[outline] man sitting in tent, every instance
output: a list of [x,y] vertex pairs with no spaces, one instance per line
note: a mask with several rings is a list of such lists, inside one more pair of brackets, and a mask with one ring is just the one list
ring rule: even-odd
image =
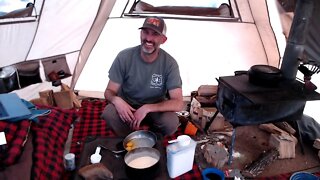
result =
[[177,129],[179,124],[179,120],[175,111],[181,111],[183,106],[182,89],[182,81],[180,75],[179,67],[175,59],[161,48],[160,45],[166,42],[166,25],[163,19],[159,17],[148,17],[145,20],[140,33],[141,45],[125,49],[118,54],[113,63],[109,71],[109,81],[104,94],[109,103],[105,108],[101,116],[114,131],[119,136],[126,136],[131,132],[140,128],[142,123],[148,125],[152,131],[158,132],[164,135],[172,135]]

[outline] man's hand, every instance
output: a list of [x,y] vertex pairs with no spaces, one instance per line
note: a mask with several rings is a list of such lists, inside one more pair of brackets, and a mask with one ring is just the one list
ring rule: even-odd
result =
[[133,112],[137,111],[133,108],[126,102],[121,98],[119,97],[114,97],[113,104],[114,104],[119,115],[121,119],[125,122],[129,124],[132,124],[133,121],[135,121],[135,117],[133,113]]
[[134,112],[134,116],[135,118],[133,122],[132,120],[131,128],[136,130],[139,129],[140,125],[142,121],[146,116],[149,112],[148,105],[144,105],[142,106]]

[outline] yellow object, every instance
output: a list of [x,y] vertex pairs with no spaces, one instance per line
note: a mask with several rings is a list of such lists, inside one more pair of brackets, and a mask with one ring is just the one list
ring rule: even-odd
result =
[[126,150],[129,151],[133,149],[133,142],[129,141],[126,145]]

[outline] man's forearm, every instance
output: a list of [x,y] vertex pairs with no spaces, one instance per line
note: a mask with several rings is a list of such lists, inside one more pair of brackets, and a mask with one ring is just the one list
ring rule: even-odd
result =
[[152,104],[148,104],[149,112],[161,112],[170,111],[177,112],[182,110],[183,106],[183,102],[182,100],[170,99],[171,100],[166,100],[159,103]]
[[117,97],[116,93],[112,91],[107,89],[104,94],[106,100],[109,102],[113,103],[114,98]]

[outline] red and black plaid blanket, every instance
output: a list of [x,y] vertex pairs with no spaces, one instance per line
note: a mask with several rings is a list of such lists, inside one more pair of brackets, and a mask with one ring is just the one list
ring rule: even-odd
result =
[[[82,106],[79,111],[73,110],[64,110],[57,108],[50,107],[51,112],[48,116],[39,117],[38,123],[25,120],[19,122],[11,123],[4,121],[0,121],[0,131],[5,131],[8,144],[7,145],[6,153],[0,153],[0,165],[3,167],[14,164],[19,158],[23,149],[26,138],[28,138],[28,133],[33,133],[33,162],[31,179],[69,179],[71,175],[64,171],[63,158],[64,148],[70,127],[74,122],[74,128],[72,141],[70,151],[76,154],[76,158],[78,159],[83,149],[85,140],[87,136],[104,137],[113,137],[115,136],[112,131],[108,128],[104,120],[99,117],[107,103],[103,100],[93,100],[87,99],[82,102]],[[201,179],[201,173],[197,165],[195,163],[191,171],[176,178],[177,179]],[[175,139],[177,136],[182,134],[182,130],[180,128],[174,135],[165,137],[163,141],[163,145],[166,146],[168,140]],[[289,179],[291,174],[284,174],[276,177],[262,178],[258,179],[266,179],[270,180],[275,179]],[[73,122],[79,117],[79,121]],[[48,107],[39,107],[43,109]],[[316,175],[320,175],[320,173],[316,173]]]
[[[105,121],[100,118],[101,113],[106,105],[106,101],[100,100],[84,100],[82,103],[82,107],[79,111],[78,114],[81,119],[80,121],[76,123],[74,128],[73,135],[72,143],[70,151],[76,154],[76,158],[77,156],[78,160],[84,145],[85,138],[89,136],[104,137],[113,137],[115,136],[111,130],[107,126]],[[194,164],[193,169],[187,173],[183,174],[175,179],[201,179],[201,173],[196,164]],[[173,139],[177,139],[175,138],[183,132],[179,129],[174,135],[165,137],[163,143],[167,146],[167,141]]]
[[0,121],[0,132],[4,132],[6,138],[7,144],[3,146],[2,152],[0,154],[0,165],[1,169],[5,169],[5,167],[12,165],[17,162],[17,161],[22,153],[24,145],[25,142],[28,137],[29,129],[30,129],[31,121],[27,120],[23,120],[18,122],[14,122]]
[[[102,137],[113,137],[115,136],[111,130],[107,126],[104,120],[101,119],[100,116],[103,110],[106,105],[106,101],[102,100],[93,99],[93,100],[87,99],[82,102],[82,106],[78,112],[78,116],[81,117],[81,120],[75,124],[73,135],[71,150],[70,151],[76,154],[78,160],[84,146],[85,138],[89,136]],[[174,179],[201,179],[201,173],[197,165],[195,163],[192,170]],[[291,174],[284,174],[274,177],[270,177],[258,178],[256,179],[265,180],[286,180],[290,178]],[[182,129],[179,129],[174,135],[170,136],[166,136],[163,141],[164,148],[165,146],[166,148],[168,140],[176,139],[177,136],[182,134]],[[64,179],[68,179],[69,177],[67,174]],[[320,173],[316,173],[318,176]]]
[[67,139],[69,130],[72,124],[77,117],[76,111],[72,110],[64,110],[57,108],[52,108],[50,114],[46,116],[39,117],[39,123],[33,123],[31,130],[34,135],[33,138],[34,153],[33,154],[33,162],[32,175],[31,179],[60,179],[61,175],[64,171],[64,167],[63,156],[65,144]]
[[50,176],[50,179],[59,179],[64,171],[63,160],[64,147],[67,139],[69,130],[72,123],[76,119],[77,115],[75,110],[64,110],[52,107],[37,107],[40,109],[52,109],[49,115],[39,117],[37,122],[26,120],[15,122],[0,121],[0,131],[5,133],[6,140],[7,142],[6,147],[0,155],[0,160],[1,170],[5,171],[7,166],[8,167],[17,163],[23,152],[25,143],[30,133],[32,133],[33,155],[33,161],[31,174],[30,178],[26,177],[26,179],[46,179]]

